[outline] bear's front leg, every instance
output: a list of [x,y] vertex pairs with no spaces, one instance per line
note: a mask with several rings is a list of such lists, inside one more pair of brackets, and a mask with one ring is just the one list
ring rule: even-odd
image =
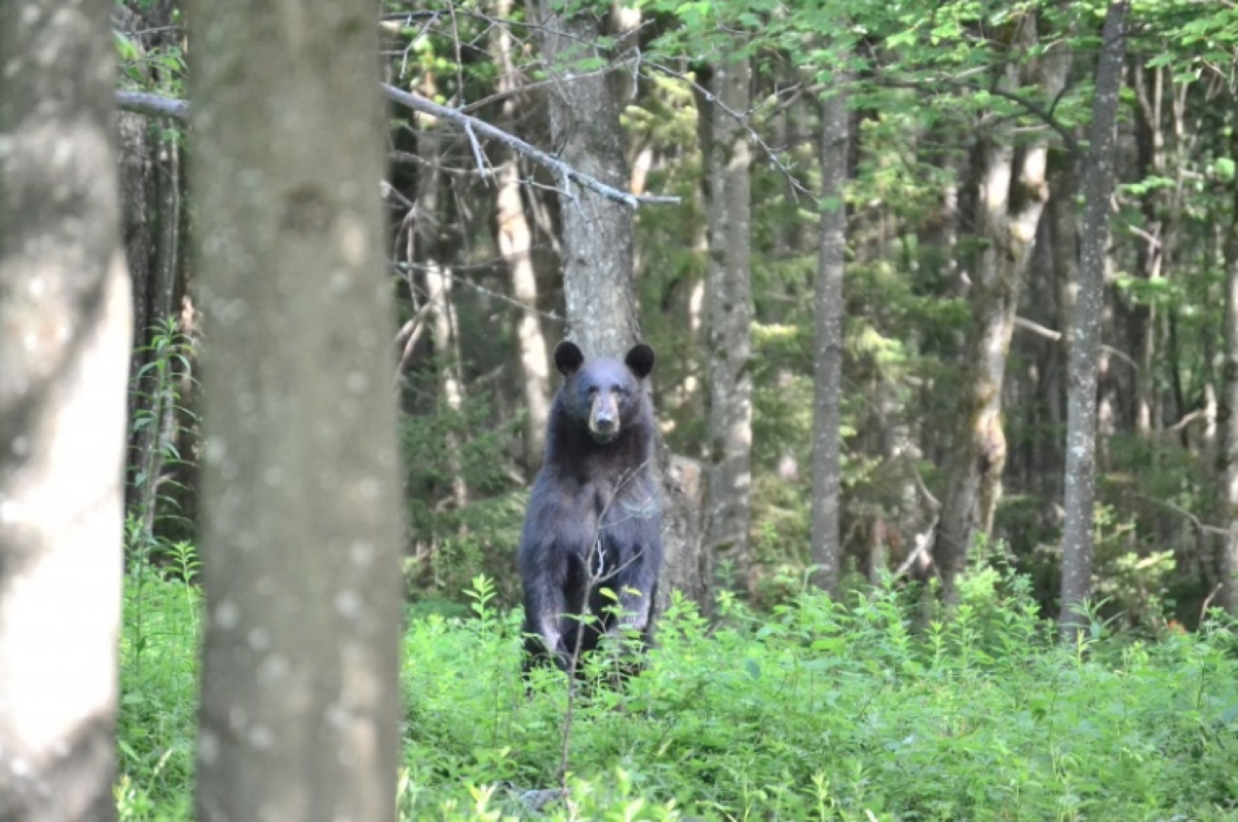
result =
[[526,587],[525,608],[525,670],[536,660],[553,660],[558,667],[565,668],[566,650],[561,622],[566,609],[566,599],[562,591],[543,580],[543,585],[530,585]]

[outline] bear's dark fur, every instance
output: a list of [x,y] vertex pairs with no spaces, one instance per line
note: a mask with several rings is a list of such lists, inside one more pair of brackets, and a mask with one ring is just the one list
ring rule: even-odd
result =
[[[531,661],[550,659],[565,670],[573,667],[574,652],[586,653],[597,646],[601,634],[634,628],[647,642],[651,628],[651,615],[662,558],[660,497],[654,470],[654,418],[650,399],[642,381],[653,368],[654,352],[646,343],[634,346],[622,361],[602,357],[586,360],[577,345],[564,340],[555,348],[554,361],[565,379],[549,412],[544,463],[532,489],[518,556],[524,591],[526,667]],[[601,592],[608,588],[618,599],[619,618],[612,613],[617,602]]]

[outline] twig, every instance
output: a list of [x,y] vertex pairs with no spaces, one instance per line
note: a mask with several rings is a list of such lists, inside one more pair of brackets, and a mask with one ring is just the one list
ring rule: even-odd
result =
[[1187,510],[1176,504],[1167,500],[1152,497],[1137,493],[1131,491],[1131,496],[1141,499],[1166,508],[1190,520],[1197,530],[1204,533],[1210,533],[1216,535],[1229,536],[1232,532],[1228,529],[1222,528],[1204,523],[1196,516]]
[[[544,311],[523,303],[507,295],[495,291],[470,280],[457,277],[453,274],[447,274],[453,283],[463,285],[490,298],[507,304],[515,308],[535,314],[549,320],[559,323],[566,322],[565,318],[555,312],[549,311]],[[403,278],[409,279],[412,271],[424,271],[426,266],[419,264],[410,264],[402,262],[397,262],[392,265]],[[469,266],[469,268],[482,268],[488,266],[482,265]],[[495,265],[502,261],[496,260]]]
[[479,174],[483,181],[489,184],[489,179],[492,175],[484,156],[481,147],[471,126],[467,124],[463,127],[469,140],[478,169]]
[[398,333],[396,339],[397,345],[402,343],[402,353],[395,372],[395,383],[399,383],[402,375],[407,371],[410,366],[415,347],[424,329],[424,319],[434,304],[428,300],[417,311],[414,316],[407,321]]
[[766,142],[749,122],[751,112],[738,112],[725,105],[715,93],[697,83],[685,74],[662,64],[649,60],[643,60],[641,64],[650,66],[656,71],[686,84],[729,117],[737,121],[747,133],[750,140],[761,149],[773,166],[784,176],[794,195],[803,194],[813,201],[817,202],[817,197],[802,184],[781,161],[772,147]]
[[1063,336],[1062,332],[1054,330],[1033,321],[1017,315],[1014,319],[1014,325],[1019,328],[1030,331],[1040,336],[1053,341],[1060,341]]
[[935,542],[935,538],[939,517],[934,517],[926,531],[915,536],[916,547],[893,574],[892,581],[900,578],[914,565],[918,565],[925,570],[934,566],[931,550]]
[[1209,606],[1218,593],[1222,590],[1223,584],[1218,582],[1203,602],[1200,612],[1200,618],[1199,620],[1201,624],[1204,622]]
[[[1055,342],[1060,342],[1063,338],[1062,332],[1051,329],[1045,326],[1023,317],[1016,316],[1013,321],[1015,326]],[[1113,356],[1129,365],[1134,371],[1139,372],[1139,366],[1131,357],[1113,346],[1102,344],[1101,348],[1104,352]]]

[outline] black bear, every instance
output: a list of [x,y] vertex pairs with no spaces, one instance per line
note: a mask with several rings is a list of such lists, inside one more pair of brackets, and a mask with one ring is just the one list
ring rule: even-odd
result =
[[[602,357],[586,360],[578,345],[565,340],[556,346],[553,359],[565,379],[550,408],[543,466],[532,489],[518,555],[524,593],[526,668],[532,661],[550,659],[566,671],[575,668],[580,655],[595,648],[602,634],[633,628],[647,641],[651,630],[651,614],[662,558],[660,498],[654,467],[654,420],[651,402],[642,381],[654,366],[654,351],[647,343],[630,348],[623,361]],[[608,588],[618,602],[602,592]]]

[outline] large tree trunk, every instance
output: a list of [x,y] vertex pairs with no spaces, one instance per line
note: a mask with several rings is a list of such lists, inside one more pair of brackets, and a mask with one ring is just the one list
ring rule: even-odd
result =
[[131,311],[129,285],[121,246],[113,90],[115,63],[109,28],[109,3],[32,2],[0,4],[0,147],[0,455],[0,819],[57,822],[115,819],[112,791],[122,562],[123,501],[122,478]]
[[1088,153],[1083,178],[1084,211],[1080,237],[1080,281],[1074,308],[1069,356],[1069,385],[1067,397],[1067,439],[1064,493],[1065,515],[1062,550],[1062,579],[1060,624],[1065,635],[1072,639],[1086,622],[1078,609],[1091,592],[1093,509],[1095,484],[1096,423],[1098,371],[1101,343],[1101,319],[1104,309],[1104,275],[1108,253],[1110,199],[1115,185],[1116,123],[1122,79],[1127,2],[1114,2],[1109,5],[1103,29],[1102,46],[1098,65]]
[[[977,534],[989,535],[1001,490],[1001,480],[1006,458],[1006,443],[1001,417],[1003,381],[1018,299],[1048,191],[1045,176],[1047,147],[1042,141],[1015,150],[1011,133],[981,134],[972,155],[972,179],[975,187],[974,219],[981,246],[973,265],[971,293],[974,322],[966,352],[967,380],[960,403],[959,424],[947,463],[948,486],[933,550],[934,560],[941,575],[945,602],[957,601],[956,579],[965,569],[969,551]],[[1014,60],[1006,69],[1002,83],[1008,90],[1029,93],[1039,84],[1042,97],[1052,101],[1065,83],[1070,58],[1061,47],[1032,62],[1035,84],[1023,80]],[[1032,49],[1037,41],[1035,16],[1028,14],[1017,23],[1016,47]]]
[[751,591],[755,583],[749,539],[750,518],[752,427],[751,328],[753,309],[750,281],[750,149],[745,125],[736,118],[749,110],[751,93],[751,65],[746,57],[715,66],[711,84],[713,99],[701,114],[711,119],[707,161],[709,188],[708,204],[710,249],[706,293],[708,326],[709,422],[707,451],[709,460],[705,549],[711,561],[732,560],[745,587]]
[[190,176],[197,199],[197,260],[205,319],[203,508],[202,547],[207,605],[198,758],[198,820],[393,819],[399,724],[398,656],[401,618],[398,456],[388,350],[393,318],[383,260],[378,186],[383,170],[373,9],[366,4],[320,4],[311,15],[292,5],[200,0],[189,7],[196,57],[190,77],[195,141]]
[[[621,356],[640,338],[634,271],[633,220],[628,207],[564,180],[559,180],[562,258],[568,335],[579,344],[586,356]],[[600,20],[587,12],[565,15],[562,0],[539,0],[541,49],[553,79],[548,96],[552,140],[563,162],[617,189],[627,190],[629,179],[618,89],[624,80],[615,73],[581,70],[579,61],[595,57],[596,44],[601,39]]]
[[814,307],[815,335],[814,416],[812,462],[813,486],[812,513],[812,557],[815,568],[814,582],[837,597],[842,554],[840,524],[842,476],[841,471],[841,416],[843,337],[843,282],[846,247],[846,209],[843,197],[849,146],[849,119],[842,78],[837,78],[835,92],[823,100],[821,116],[822,213],[821,217],[817,282]]

